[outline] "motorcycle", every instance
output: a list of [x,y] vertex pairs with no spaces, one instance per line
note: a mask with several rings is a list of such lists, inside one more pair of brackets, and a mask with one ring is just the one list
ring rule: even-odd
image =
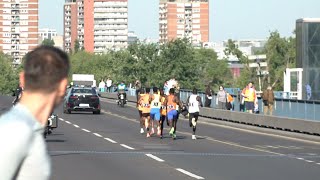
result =
[[58,126],[58,116],[55,114],[51,114],[51,116],[49,116],[46,127],[45,128],[44,133],[44,137],[45,139],[48,135],[52,134],[53,129],[57,128]]
[[120,107],[124,107],[124,105],[125,105],[127,100],[126,99],[126,94],[124,93],[119,93],[118,98],[118,105],[120,105]]

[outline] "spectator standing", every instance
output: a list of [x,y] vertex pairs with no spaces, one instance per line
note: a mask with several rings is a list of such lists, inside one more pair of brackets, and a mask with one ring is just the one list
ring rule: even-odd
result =
[[136,91],[135,95],[136,93],[137,102],[139,100],[139,96],[140,92],[142,86],[140,80],[137,79],[135,82],[135,87]]
[[101,92],[105,92],[105,87],[106,85],[104,81],[102,79],[101,82],[99,84],[99,91]]
[[67,54],[61,50],[57,48],[49,46],[40,46],[27,54],[24,61],[24,69],[20,74],[20,83],[24,90],[23,95],[19,103],[8,112],[0,117],[0,140],[1,144],[0,153],[0,172],[1,180],[23,179],[38,180],[46,180],[50,178],[51,168],[50,157],[47,150],[47,146],[43,134],[44,128],[48,122],[48,118],[52,112],[60,103],[64,97],[68,83],[67,79],[70,67],[69,59]]
[[229,110],[233,110],[233,100],[234,102],[232,95],[228,93],[227,94],[227,100],[226,109]]
[[107,89],[107,93],[108,91],[110,94],[112,85],[112,80],[109,78],[111,77],[109,77],[106,82]]
[[245,112],[245,108],[244,95],[243,97],[242,92],[244,92],[246,88],[244,88],[241,92],[239,89],[238,96],[239,105],[240,107],[239,108],[240,112]]
[[219,109],[223,109],[224,110],[226,109],[227,95],[226,91],[225,91],[223,86],[219,86],[219,90],[217,94],[217,100],[216,104],[217,104]]
[[256,90],[254,89],[253,84],[254,83],[250,82],[247,87],[246,87],[242,93],[242,95],[244,98],[246,111],[252,114],[255,107],[255,103],[257,98],[256,94]]
[[264,107],[264,115],[273,115],[273,107],[275,99],[274,97],[274,93],[271,86],[267,86],[269,87],[264,91],[262,96]]
[[205,107],[211,107],[212,100],[213,92],[209,84],[208,84],[205,91],[206,96],[205,101]]

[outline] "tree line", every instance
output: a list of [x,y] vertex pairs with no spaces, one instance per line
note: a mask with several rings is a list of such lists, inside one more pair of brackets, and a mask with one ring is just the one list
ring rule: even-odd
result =
[[[225,51],[226,55],[235,55],[244,66],[242,70],[240,78],[234,78],[229,68],[227,59],[219,60],[215,51],[210,49],[194,47],[189,43],[187,39],[178,39],[164,44],[148,44],[138,42],[129,46],[128,48],[117,51],[107,51],[102,54],[94,54],[86,52],[82,49],[77,49],[72,53],[70,53],[71,66],[70,79],[72,74],[94,74],[97,81],[104,79],[110,78],[116,83],[123,81],[128,84],[135,82],[138,78],[144,86],[163,86],[164,82],[169,79],[174,78],[178,80],[181,88],[190,89],[195,87],[203,91],[208,84],[215,89],[220,85],[227,87],[234,87],[243,88],[250,81],[257,82],[258,78],[256,72],[248,66],[248,57],[243,54],[235,44],[233,40],[229,40]],[[276,30],[275,32],[271,32],[266,44],[262,50],[255,52],[255,54],[266,54],[268,64],[269,76],[263,77],[263,83],[265,87],[269,83],[274,84],[275,90],[283,90],[283,72],[286,67],[295,67],[295,38],[291,37],[287,38],[281,36]],[[11,64],[12,58],[2,53],[0,56],[0,93],[5,94],[9,94],[15,89],[18,84],[18,75],[21,67],[15,67]],[[43,44],[55,44],[47,40]]]

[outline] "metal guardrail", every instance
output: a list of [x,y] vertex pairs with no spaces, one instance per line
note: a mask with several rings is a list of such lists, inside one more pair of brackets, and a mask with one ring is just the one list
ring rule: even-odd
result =
[[[282,117],[293,118],[307,120],[312,120],[319,121],[320,123],[320,102],[318,101],[297,100],[293,99],[276,99],[275,102],[274,107],[273,116]],[[186,101],[188,96],[189,96],[193,93],[192,92],[187,90],[184,90],[180,91],[180,98],[182,101]],[[237,96],[233,96],[234,98],[233,107],[235,108],[232,110],[240,112],[240,102]],[[258,98],[258,102],[260,114],[263,114],[263,103],[261,98]],[[216,109],[217,108],[216,101],[216,96],[213,96],[212,102],[211,103],[211,107]],[[203,103],[205,100],[205,94],[202,92],[200,92],[199,95],[202,99]]]
[[[273,115],[273,116],[282,117],[293,118],[297,119],[310,120],[320,121],[320,101],[294,100],[296,99],[276,99],[274,106]],[[188,99],[186,98],[192,94],[193,93],[189,90],[181,90],[180,93],[180,99],[185,102]],[[237,96],[233,95],[234,99],[233,106],[233,111],[237,111],[240,112],[240,102]],[[261,99],[262,98],[258,98],[258,102],[260,114],[263,114],[263,103]],[[133,89],[128,89],[127,93],[129,97],[130,96],[135,96],[137,90]],[[211,104],[211,108],[217,109],[216,100],[216,96],[213,96]],[[205,103],[205,95],[203,92],[199,92],[199,96],[201,97],[203,103],[204,101]],[[238,89],[234,89],[235,92]]]
[[[290,131],[297,132],[306,133],[316,135],[320,135],[320,121],[305,120],[301,119],[281,117],[271,116],[267,116],[256,114],[252,114],[241,112],[222,110],[217,109],[213,108],[201,108],[200,112],[200,116],[218,120],[222,120],[239,123],[248,125],[252,125],[261,127],[265,127],[274,129]],[[114,93],[100,93],[101,97],[112,99],[117,99],[117,95]],[[129,91],[127,98],[129,102],[136,103],[136,97],[129,95],[134,93]]]

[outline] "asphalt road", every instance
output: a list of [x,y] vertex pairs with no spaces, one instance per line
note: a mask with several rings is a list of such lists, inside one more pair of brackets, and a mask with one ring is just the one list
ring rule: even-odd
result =
[[[316,141],[312,142],[289,138],[284,136],[271,136],[273,134],[259,133],[209,122],[205,119],[200,119],[198,125],[198,140],[191,140],[191,134],[192,130],[185,119],[181,118],[178,123],[177,140],[172,140],[168,134],[168,129],[165,130],[165,139],[160,139],[156,136],[148,138],[140,134],[137,110],[130,105],[123,108],[118,107],[113,100],[102,99],[102,115],[96,115],[85,113],[63,114],[61,106],[55,111],[59,116],[59,126],[47,139],[48,149],[52,159],[53,169],[52,180],[103,180],[108,179],[117,180],[135,179],[170,180],[198,179],[221,180],[268,180],[272,179],[309,180],[316,180],[320,178],[320,144]],[[0,115],[11,106],[11,97],[0,97]]]

